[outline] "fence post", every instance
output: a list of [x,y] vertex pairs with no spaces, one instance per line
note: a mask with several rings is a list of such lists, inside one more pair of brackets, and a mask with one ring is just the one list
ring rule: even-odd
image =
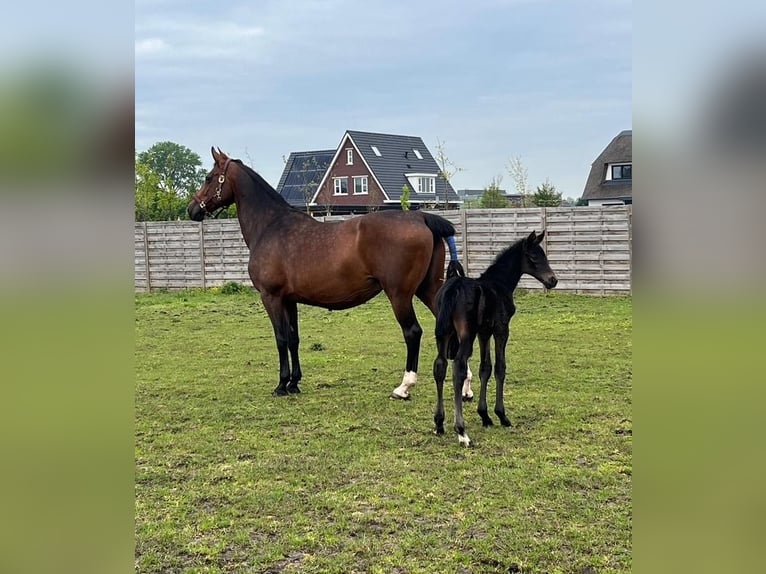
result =
[[204,242],[204,220],[200,222],[199,231],[200,253],[201,276],[202,289],[206,289],[206,273]]
[[147,292],[151,292],[151,287],[150,264],[149,259],[148,240],[147,223],[145,220],[143,223],[144,244],[145,266],[145,270],[147,286]]
[[633,266],[632,265],[632,205],[629,205],[627,210],[628,228],[628,240],[629,262],[628,261],[629,269],[629,274],[630,294],[632,295]]
[[[544,230],[546,232],[544,236],[542,241],[541,246],[546,255],[548,255],[547,242],[548,244],[548,234],[546,230],[547,226],[547,214],[546,207],[542,206],[541,208],[541,234]],[[547,293],[549,290],[543,285],[543,293]]]
[[464,269],[467,276],[469,274],[468,253],[468,242],[467,238],[468,234],[467,225],[467,212],[465,208],[460,208],[460,223],[462,236],[461,239],[461,246],[464,263]]

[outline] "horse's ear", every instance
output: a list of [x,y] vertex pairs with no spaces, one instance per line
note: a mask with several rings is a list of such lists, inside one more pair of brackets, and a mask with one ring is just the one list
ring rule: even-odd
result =
[[536,243],[540,244],[542,241],[545,235],[545,230],[544,230],[537,236],[536,241]]
[[211,153],[214,160],[214,161],[218,162],[219,160],[218,153],[213,145],[212,147],[211,145]]

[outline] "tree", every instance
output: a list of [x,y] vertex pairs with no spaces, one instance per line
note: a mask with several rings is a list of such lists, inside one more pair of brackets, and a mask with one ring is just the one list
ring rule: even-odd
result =
[[[445,151],[444,142],[437,139],[436,152],[436,161],[440,168],[439,177],[444,180],[447,185],[445,185],[445,209],[448,205],[447,187],[450,183],[451,179],[455,174],[463,171],[463,167],[458,167],[455,163],[450,160]],[[438,207],[439,200],[437,195],[436,204]]]
[[401,207],[402,211],[408,211],[410,204],[410,188],[406,183],[402,188],[402,194],[400,198]]
[[537,207],[557,207],[561,205],[561,194],[557,192],[555,187],[547,178],[540,187],[539,185],[536,191],[533,195],[532,200]]
[[159,187],[164,191],[172,192],[181,197],[189,199],[200,188],[205,176],[205,171],[202,167],[202,162],[199,155],[183,145],[169,141],[155,143],[147,150],[138,154],[137,161],[149,167],[153,172],[159,176]]
[[503,195],[500,189],[500,184],[502,180],[502,176],[498,176],[493,177],[493,178],[489,185],[485,187],[485,190],[481,198],[481,208],[501,208],[508,207],[508,200]]
[[170,190],[163,189],[161,176],[148,165],[137,158],[135,166],[135,217],[137,221],[159,221],[174,220],[187,217],[186,210],[188,202],[186,198],[182,197]]
[[521,196],[521,207],[528,207],[532,205],[531,196],[531,192],[528,186],[528,172],[522,161],[520,156],[515,156],[510,159],[506,167],[507,171],[511,176],[515,183],[515,189],[517,194]]

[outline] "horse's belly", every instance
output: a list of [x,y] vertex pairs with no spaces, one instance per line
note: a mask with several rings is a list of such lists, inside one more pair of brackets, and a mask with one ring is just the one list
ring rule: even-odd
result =
[[300,303],[336,310],[348,309],[363,304],[379,294],[382,289],[378,281],[370,279],[355,286],[343,281],[327,281],[297,289],[291,294],[291,298]]

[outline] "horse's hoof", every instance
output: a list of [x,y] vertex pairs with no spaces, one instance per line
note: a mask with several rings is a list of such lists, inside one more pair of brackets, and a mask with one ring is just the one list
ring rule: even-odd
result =
[[507,418],[501,418],[501,422],[502,426],[507,427],[511,427],[512,425],[511,421]]
[[288,386],[287,388],[287,392],[290,394],[297,394],[301,393],[301,391],[299,387],[297,386]]
[[410,396],[409,395],[405,396],[401,396],[396,394],[397,393],[392,393],[390,397],[392,399],[402,400],[406,401],[410,400]]
[[471,402],[473,399],[473,395],[463,395],[461,399],[465,402]]
[[437,427],[434,429],[434,433],[437,435],[443,435],[445,432],[445,430],[443,426],[441,427]]
[[275,397],[287,396],[288,395],[288,391],[284,388],[278,387],[272,392],[272,396]]
[[482,423],[484,427],[489,427],[494,425],[493,421],[491,419],[487,418],[488,419],[483,419]]
[[467,434],[465,435],[458,435],[459,444],[460,444],[466,447],[470,447],[474,445],[473,444],[471,440],[468,436]]

